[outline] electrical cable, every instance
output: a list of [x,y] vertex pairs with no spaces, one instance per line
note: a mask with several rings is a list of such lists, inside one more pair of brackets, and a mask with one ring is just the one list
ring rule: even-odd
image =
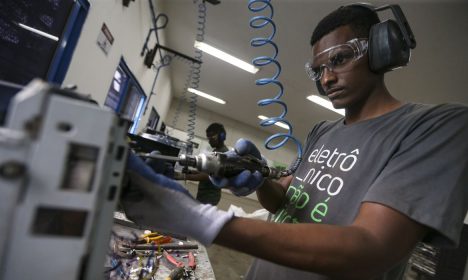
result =
[[[300,141],[293,136],[293,128],[291,124],[286,118],[287,110],[287,106],[285,102],[280,99],[284,93],[284,89],[283,85],[278,79],[281,72],[281,65],[277,59],[278,53],[278,46],[273,40],[276,33],[276,26],[273,20],[274,9],[271,0],[249,0],[248,5],[248,9],[255,13],[267,13],[269,8],[269,15],[260,15],[252,17],[249,22],[250,27],[256,29],[262,29],[269,25],[272,30],[271,34],[267,37],[261,37],[253,38],[250,42],[251,46],[256,47],[262,47],[269,44],[273,49],[273,54],[270,56],[260,56],[253,59],[252,62],[256,67],[265,67],[272,64],[276,69],[275,73],[272,77],[266,78],[260,78],[255,81],[256,85],[261,86],[273,84],[278,87],[278,94],[273,98],[259,100],[257,104],[260,106],[265,106],[273,104],[278,104],[282,109],[281,115],[275,117],[270,117],[260,122],[261,126],[265,127],[273,125],[277,123],[282,123],[288,126],[288,133],[276,133],[267,138],[265,142],[265,147],[270,150],[277,149],[285,145],[288,140],[292,140],[297,145],[297,158],[288,169],[282,172],[281,176],[288,176],[295,172],[299,165],[302,159],[302,146]],[[276,144],[272,144],[274,140],[282,139]]]

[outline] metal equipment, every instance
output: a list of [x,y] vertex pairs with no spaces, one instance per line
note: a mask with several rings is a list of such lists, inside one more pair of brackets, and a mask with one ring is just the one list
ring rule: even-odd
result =
[[187,167],[193,167],[199,171],[213,176],[222,177],[231,177],[236,175],[245,170],[255,171],[259,171],[263,177],[277,179],[284,176],[283,171],[270,167],[256,157],[250,155],[244,156],[229,156],[224,153],[214,152],[209,153],[202,153],[198,155],[190,155],[182,154],[177,157],[171,156],[148,154],[138,154],[142,157],[177,162],[181,165]]
[[104,263],[109,241],[115,207],[120,195],[120,188],[127,157],[126,135],[129,123],[118,118],[108,109],[101,108],[87,98],[76,93],[56,88],[37,80],[32,82],[14,97],[9,106],[5,124],[0,131],[0,279],[103,279]]

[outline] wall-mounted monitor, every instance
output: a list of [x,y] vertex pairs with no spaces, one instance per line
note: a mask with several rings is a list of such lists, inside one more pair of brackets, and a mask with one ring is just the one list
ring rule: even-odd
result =
[[115,72],[105,100],[104,105],[114,110],[119,116],[133,122],[129,130],[130,133],[135,133],[142,110],[146,100],[146,96],[138,81],[125,62],[125,61],[122,57]]
[[147,126],[146,125],[147,129],[149,129],[154,131],[158,128],[157,127],[160,117],[158,113],[155,108],[156,107],[152,107],[151,110],[150,115],[148,119]]
[[89,2],[85,0],[63,0],[59,1],[39,0],[25,0],[19,1],[9,0],[0,2],[0,80],[25,85],[35,78],[46,80],[58,84],[62,83],[69,65],[84,22],[89,9]]
[[166,127],[165,123],[163,121],[161,124],[160,130],[159,128],[160,132],[161,132],[165,133]]

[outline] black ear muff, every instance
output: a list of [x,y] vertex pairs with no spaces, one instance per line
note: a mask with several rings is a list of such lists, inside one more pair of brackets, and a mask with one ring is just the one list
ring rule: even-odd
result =
[[[375,7],[370,4],[362,3],[354,3],[346,6],[357,6],[369,9],[376,12],[390,9],[395,19],[395,20],[390,19],[386,21],[375,24],[370,28],[368,47],[369,66],[372,71],[379,73],[383,73],[409,64],[411,49],[415,49],[416,43],[414,35],[399,5],[386,5],[379,7]],[[320,89],[317,83],[319,90],[320,93]]]
[[226,134],[223,132],[222,131],[219,135],[219,141],[225,141],[226,137]]
[[379,23],[371,27],[369,38],[369,47],[368,52],[370,69],[375,72],[380,73],[386,72],[407,65],[410,58],[410,47],[405,41],[402,33],[397,23],[392,20],[387,20],[387,21]]

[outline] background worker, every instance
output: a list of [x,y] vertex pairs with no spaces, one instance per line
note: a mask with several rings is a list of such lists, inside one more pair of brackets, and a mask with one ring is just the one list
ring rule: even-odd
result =
[[[468,203],[468,108],[459,104],[427,105],[401,102],[391,95],[385,86],[384,74],[388,69],[379,64],[384,56],[374,56],[378,45],[368,35],[379,22],[376,12],[368,8],[354,5],[339,8],[321,20],[311,36],[312,59],[307,66],[307,72],[322,93],[328,96],[334,107],[345,109],[345,117],[336,121],[326,121],[316,124],[309,133],[303,154],[303,161],[293,175],[279,181],[265,180],[256,172],[245,171],[232,178],[214,178],[216,184],[234,189],[247,186],[256,191],[259,200],[265,208],[276,215],[270,222],[241,218],[212,206],[199,203],[180,191],[176,183],[158,174],[146,175],[139,172],[142,163],[135,160],[129,164],[131,187],[123,198],[126,214],[138,223],[149,224],[174,232],[186,234],[206,244],[216,243],[258,257],[245,279],[402,279],[405,264],[414,246],[420,241],[442,246],[454,246],[458,244]],[[250,154],[260,158],[259,152],[251,142],[242,139],[236,143],[235,152],[240,155]]]
[[[218,204],[221,198],[221,188],[217,187],[211,183],[208,174],[203,173],[194,171],[189,172],[191,173],[179,173],[175,175],[175,179],[180,180],[184,180],[199,181],[196,199],[202,203],[214,205]],[[219,123],[212,123],[207,127],[206,132],[206,136],[210,145],[213,149],[212,152],[227,152],[228,150],[224,142],[226,138],[226,133],[225,129],[223,125]]]

